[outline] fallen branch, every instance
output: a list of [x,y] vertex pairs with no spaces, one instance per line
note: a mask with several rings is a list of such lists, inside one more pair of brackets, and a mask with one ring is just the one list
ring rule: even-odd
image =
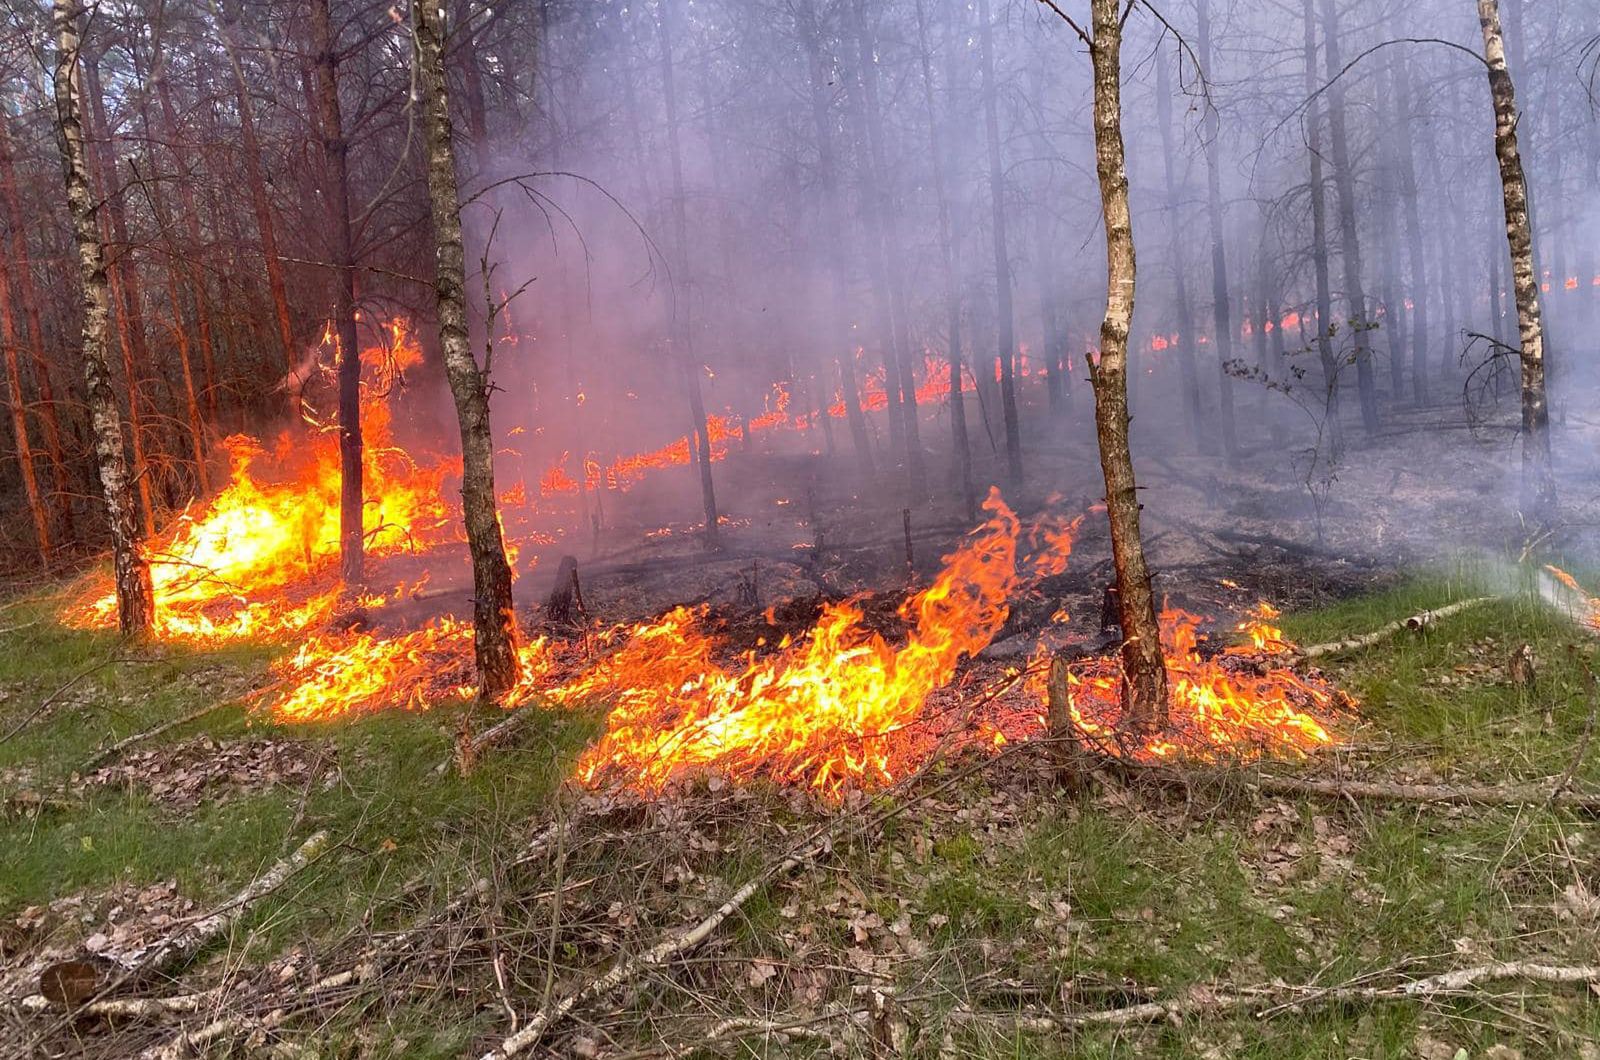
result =
[[1493,805],[1506,806],[1559,804],[1594,812],[1600,811],[1600,794],[1570,791],[1538,784],[1481,785],[1444,785],[1309,779],[1278,776],[1260,776],[1249,782],[1259,790],[1271,794],[1328,797],[1363,801]]
[[318,831],[310,837],[292,854],[276,863],[265,873],[251,882],[221,908],[152,944],[129,952],[118,961],[127,971],[140,975],[159,974],[188,960],[207,944],[222,935],[238,922],[249,905],[278,888],[319,854],[329,838],[327,831]]
[[1287,1011],[1302,1012],[1311,1005],[1333,1005],[1415,999],[1426,1000],[1463,993],[1473,987],[1496,982],[1516,981],[1563,985],[1600,982],[1600,965],[1567,966],[1511,961],[1474,966],[1406,982],[1380,986],[1348,985],[1325,988],[1289,985],[1242,989],[1229,995],[1198,992],[1189,997],[1079,1013],[1059,1014],[1030,1011],[1019,1013],[980,1013],[965,1005],[950,1013],[957,1020],[970,1022],[1002,1020],[1019,1030],[1050,1033],[1096,1027],[1119,1028],[1153,1023],[1195,1015],[1216,1015],[1252,1009],[1259,1019]]
[[1486,596],[1458,601],[1436,609],[1424,611],[1406,618],[1391,622],[1371,632],[1342,640],[1313,645],[1297,649],[1293,654],[1297,659],[1307,659],[1359,650],[1379,643],[1403,631],[1421,632],[1429,628],[1442,619],[1496,599],[1498,597]]
[[[216,990],[197,993],[160,997],[104,998],[71,1008],[74,1017],[94,1017],[124,1019],[148,1019],[166,1016],[193,1014],[216,999]],[[41,994],[33,994],[23,998],[19,1003],[24,1012],[41,1013],[58,1011],[59,1006]]]
[[660,967],[699,946],[763,886],[772,880],[786,876],[823,852],[827,844],[817,844],[782,860],[749,880],[711,914],[695,924],[667,938],[643,953],[618,962],[604,975],[591,981],[583,989],[567,995],[559,1002],[534,1014],[523,1028],[483,1055],[482,1060],[500,1060],[518,1055],[538,1044],[548,1027],[561,1021],[579,1004],[610,995],[648,970]]
[[254,690],[242,696],[221,700],[199,708],[181,717],[167,721],[153,728],[129,736],[103,749],[79,767],[78,772],[88,773],[117,757],[128,748],[159,736],[171,730],[198,720],[226,707],[246,704],[281,686],[281,680]]

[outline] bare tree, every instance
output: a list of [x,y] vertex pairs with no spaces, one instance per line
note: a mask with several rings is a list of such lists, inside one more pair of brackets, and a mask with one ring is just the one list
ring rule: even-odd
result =
[[99,475],[110,524],[119,628],[125,636],[141,636],[148,632],[154,619],[153,589],[135,514],[135,499],[123,450],[122,421],[106,357],[110,293],[97,213],[100,205],[92,193],[85,143],[79,69],[81,41],[78,23],[84,10],[77,0],[53,0],[53,27],[58,49],[53,77],[58,137],[81,274],[83,319],[81,357]]

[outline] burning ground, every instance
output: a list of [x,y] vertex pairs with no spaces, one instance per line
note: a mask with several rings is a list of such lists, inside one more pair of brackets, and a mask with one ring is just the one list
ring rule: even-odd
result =
[[[266,1043],[316,1043],[355,1055],[480,1055],[506,1034],[508,1014],[581,989],[615,962],[674,936],[799,848],[813,853],[791,873],[771,876],[701,950],[639,976],[548,1034],[555,1055],[610,1057],[663,1048],[811,1056],[824,1033],[842,1055],[875,1056],[886,1036],[912,1055],[1049,1055],[1066,1047],[1088,1054],[1321,1056],[1335,1041],[1353,1056],[1578,1055],[1600,1030],[1592,1004],[1563,987],[1509,981],[1432,998],[1321,1005],[1318,992],[1353,984],[1385,989],[1502,959],[1557,965],[1591,962],[1599,931],[1594,823],[1582,808],[1370,802],[1269,793],[1284,764],[1242,769],[1165,764],[1103,775],[1091,794],[1063,797],[1049,755],[1025,742],[825,800],[773,774],[732,784],[716,771],[679,779],[670,798],[567,783],[607,729],[593,711],[536,709],[514,740],[482,757],[469,777],[443,768],[472,707],[445,704],[423,714],[379,710],[309,725],[276,717],[257,699],[216,711],[90,770],[84,766],[111,742],[272,681],[268,655],[167,645],[108,664],[109,640],[40,623],[7,633],[0,669],[7,732],[49,700],[41,715],[0,746],[7,802],[4,952],[7,1040],[74,1055],[129,1056],[226,1015],[261,1023]],[[1326,675],[1362,703],[1340,714],[1339,742],[1302,763],[1300,777],[1459,785],[1572,774],[1582,792],[1600,781],[1595,765],[1574,753],[1589,716],[1579,628],[1527,595],[1442,619],[1424,639],[1404,637],[1329,662]],[[204,996],[205,1012],[62,1018],[21,1005],[46,967],[76,959],[102,969],[217,908],[320,830],[331,844],[183,967],[121,996]],[[1477,591],[1469,568],[1272,621],[1291,642],[1329,642]],[[1194,1006],[1184,1019],[1077,1028],[1047,1022],[1156,1002]],[[1009,662],[983,659],[928,701],[933,710],[977,703]],[[1540,667],[1533,689],[1514,684],[1507,660],[1526,642]],[[1215,664],[1254,673],[1260,657],[1240,653]],[[1272,989],[1241,1010],[1219,1002]],[[13,607],[9,626],[41,617]]]
[[[575,632],[524,606],[521,683],[505,712],[473,707],[462,551],[451,530],[452,467],[405,443],[403,329],[371,357],[368,399],[397,413],[368,470],[397,486],[369,515],[374,591],[352,602],[331,591],[333,505],[322,448],[235,440],[232,483],[169,530],[158,566],[162,636],[142,649],[119,649],[98,631],[104,587],[85,582],[59,601],[13,604],[1,669],[6,843],[22,853],[3,899],[8,1039],[92,1055],[125,1055],[231,1019],[230,1042],[332,1042],[353,1055],[479,1055],[540,1009],[621,968],[623,989],[585,1004],[543,1037],[560,1056],[634,1056],[641,1050],[813,1052],[989,1055],[1132,1049],[1157,1055],[1318,1055],[1334,1042],[1361,1055],[1534,1055],[1549,1040],[1569,1056],[1599,1031],[1593,1012],[1564,987],[1512,981],[1390,1005],[1409,983],[1511,960],[1564,969],[1592,960],[1599,904],[1587,807],[1547,797],[1557,779],[1585,800],[1594,781],[1584,630],[1547,602],[1590,615],[1589,568],[1518,581],[1469,563],[1406,580],[1408,513],[1357,500],[1450,455],[1413,451],[1352,467],[1328,504],[1295,507],[1295,481],[1255,469],[1197,474],[1180,457],[1152,470],[1176,483],[1148,506],[1152,550],[1163,573],[1173,725],[1139,740],[1117,731],[1117,664],[1100,616],[1110,558],[1087,467],[1072,456],[1040,457],[1040,487],[990,497],[976,520],[951,505],[902,514],[845,477],[816,477],[799,427],[741,428],[718,462],[735,495],[723,554],[706,556],[682,523],[674,450],[627,485],[596,493],[553,475],[506,510],[524,604],[543,597],[561,553],[579,552],[587,623]],[[1504,785],[1508,772],[1547,793],[1533,802],[1405,803],[1319,795],[1315,783],[1463,790]],[[1296,652],[1484,592],[1506,598],[1309,666]],[[158,976],[118,980],[132,955],[217,908],[242,914]],[[1071,728],[1094,773],[1088,792],[1063,794],[1046,687],[1050,658],[1060,657]],[[114,986],[106,1000],[175,998],[138,1012],[105,1007],[65,1017],[32,993],[64,968]],[[676,961],[629,963],[705,920],[741,894],[734,916]],[[1472,462],[1436,512],[1470,509]],[[286,864],[284,881],[244,902],[236,897]],[[287,862],[308,836],[325,836],[314,857]],[[471,750],[503,720],[510,735]]]

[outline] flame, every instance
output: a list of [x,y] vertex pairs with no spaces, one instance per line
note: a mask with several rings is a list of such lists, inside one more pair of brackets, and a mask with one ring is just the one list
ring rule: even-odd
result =
[[1208,659],[1199,653],[1198,617],[1170,608],[1160,616],[1169,683],[1169,724],[1165,730],[1129,746],[1115,724],[1120,710],[1120,658],[1092,659],[1069,672],[1073,719],[1083,737],[1103,752],[1147,761],[1178,757],[1247,760],[1273,754],[1299,757],[1333,742],[1334,737],[1323,720],[1335,710],[1334,690],[1326,682],[1269,666],[1258,671],[1243,663],[1229,666],[1230,652]]
[[1285,654],[1294,651],[1295,645],[1284,637],[1282,630],[1270,623],[1281,617],[1281,612],[1265,601],[1257,601],[1248,617],[1236,626],[1237,631],[1246,634],[1251,641],[1251,645],[1236,645],[1225,650],[1232,654],[1260,653],[1267,654]]
[[990,518],[950,556],[932,585],[908,598],[898,612],[911,628],[905,645],[897,649],[863,625],[863,610],[854,602],[828,604],[809,635],[762,659],[747,653],[740,668],[728,669],[716,662],[714,642],[696,628],[696,613],[680,607],[658,622],[636,626],[622,648],[581,679],[546,694],[560,702],[596,697],[614,700],[605,735],[578,763],[577,778],[588,784],[613,776],[640,790],[658,790],[682,774],[709,769],[737,777],[758,774],[836,794],[848,780],[867,785],[887,783],[918,761],[919,734],[910,729],[929,694],[951,680],[959,660],[985,647],[1005,622],[1016,580],[1018,519],[995,491],[984,504]]
[[[311,592],[304,587],[313,575],[326,571],[339,555],[340,468],[337,427],[323,427],[308,438],[285,435],[269,451],[259,439],[240,434],[224,440],[230,466],[228,483],[213,499],[181,514],[148,547],[156,607],[155,634],[164,638],[211,641],[264,637],[295,632],[332,615],[339,591]],[[421,362],[421,348],[403,321],[396,321],[382,329],[390,341],[363,350],[362,428],[365,440],[363,466],[367,503],[363,510],[363,528],[368,554],[383,555],[457,539],[456,523],[443,499],[442,482],[460,461],[418,462],[395,444],[387,396],[409,367]],[[107,575],[91,578],[85,599],[66,618],[73,625],[102,627],[114,624],[116,600]]]
[[1552,564],[1546,564],[1543,569],[1568,591],[1565,595],[1554,591],[1545,582],[1539,585],[1540,593],[1547,601],[1578,619],[1592,629],[1600,630],[1600,599],[1590,596],[1570,573]]

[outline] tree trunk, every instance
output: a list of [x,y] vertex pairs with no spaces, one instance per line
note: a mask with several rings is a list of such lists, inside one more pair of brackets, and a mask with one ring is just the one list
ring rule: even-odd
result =
[[1312,101],[1307,110],[1310,171],[1310,194],[1313,223],[1313,243],[1312,252],[1316,289],[1316,346],[1325,381],[1324,425],[1334,460],[1343,452],[1343,431],[1339,395],[1339,366],[1334,354],[1330,333],[1333,317],[1327,248],[1326,193],[1322,162],[1320,105],[1316,100],[1317,84],[1314,0],[1303,0],[1305,90]]
[[[261,166],[261,153],[255,128],[253,107],[239,54],[238,37],[241,10],[239,0],[226,0],[222,25],[222,38],[232,68],[235,100],[239,118],[241,143],[252,209],[255,215],[272,301],[284,372],[291,371],[299,359],[296,353],[286,289],[271,210]],[[327,22],[326,0],[311,0],[314,33],[320,8],[322,21]],[[329,54],[330,76],[333,59]]]
[[[676,313],[680,345],[677,351],[688,392],[693,429],[691,433],[700,478],[707,547],[716,548],[719,541],[718,517],[711,463],[712,458],[698,364],[694,355],[693,330],[689,306],[690,300],[686,300],[681,312]],[[661,0],[657,21],[661,52],[661,65],[673,187],[672,203],[680,281],[686,283],[690,275],[690,254],[672,48],[671,27],[674,0]]]
[[146,458],[147,433],[144,421],[144,377],[151,363],[143,319],[143,301],[136,273],[127,259],[131,249],[119,185],[119,176],[95,60],[80,54],[78,62],[88,94],[85,126],[89,143],[95,144],[93,166],[99,182],[98,197],[105,211],[96,210],[103,256],[108,246],[116,248],[116,259],[107,262],[107,274],[114,312],[112,319],[118,334],[128,395],[128,421],[132,458],[132,473],[136,484],[143,536],[150,537],[155,529],[151,464]]
[[16,455],[29,510],[34,526],[41,563],[46,571],[50,570],[53,560],[53,547],[49,514],[37,479],[33,448],[27,422],[27,404],[24,396],[18,354],[18,345],[8,263],[0,258],[0,352],[3,356],[7,390],[7,398],[16,446]]
[[1410,343],[1413,399],[1419,407],[1427,404],[1430,372],[1427,361],[1429,292],[1426,254],[1421,223],[1413,140],[1408,66],[1400,48],[1390,49],[1394,114],[1391,122],[1393,147],[1397,157],[1400,195],[1402,200],[1409,276],[1411,338]]
[[79,85],[80,41],[78,22],[83,10],[78,0],[53,0],[53,27],[58,47],[54,79],[57,130],[80,267],[83,311],[82,360],[98,468],[110,525],[119,628],[125,636],[140,636],[149,632],[154,618],[153,590],[134,508],[135,502],[123,449],[120,413],[105,354],[110,295],[97,215],[98,203],[91,190]]
[[978,11],[985,128],[991,198],[996,287],[996,324],[1000,379],[1000,397],[1005,434],[1008,480],[1013,487],[1021,487],[1023,476],[1020,431],[1014,381],[1015,344],[1013,294],[1006,225],[1005,193],[998,120],[998,90],[994,68],[992,23],[989,0],[978,0]]
[[22,306],[35,385],[38,391],[38,417],[44,428],[45,451],[51,470],[54,509],[66,539],[70,541],[75,537],[70,483],[61,438],[60,419],[49,362],[45,354],[43,325],[27,242],[26,228],[17,188],[13,153],[8,129],[9,115],[4,115],[0,123],[0,189],[10,227],[10,262]]
[[1165,62],[1157,58],[1156,109],[1163,156],[1166,200],[1166,226],[1169,236],[1170,267],[1173,273],[1175,309],[1178,334],[1174,345],[1179,366],[1186,426],[1196,449],[1205,453],[1213,450],[1212,436],[1204,430],[1204,413],[1194,347],[1196,338],[1183,252],[1186,242],[1184,226],[1180,222],[1181,197],[1176,173],[1177,147],[1173,136],[1170,77]]
[[1121,17],[1119,0],[1091,0],[1092,21],[1093,117],[1097,175],[1100,188],[1107,250],[1107,306],[1101,329],[1101,354],[1092,376],[1099,447],[1105,486],[1123,639],[1122,727],[1134,735],[1165,727],[1167,717],[1167,682],[1154,597],[1140,533],[1140,511],[1129,444],[1129,420],[1126,373],[1129,330],[1134,306],[1136,267],[1121,121],[1120,79]]
[[1356,193],[1347,132],[1343,84],[1338,78],[1342,71],[1335,0],[1321,0],[1325,42],[1324,60],[1328,79],[1329,117],[1332,161],[1334,166],[1345,290],[1350,312],[1349,321],[1358,386],[1358,393],[1364,429],[1369,435],[1379,428],[1375,381],[1367,332],[1367,308],[1362,276],[1359,239],[1356,218]]
[[[968,519],[976,519],[978,507],[973,480],[963,392],[963,359],[961,349],[961,299],[959,289],[959,252],[947,181],[954,168],[954,145],[946,143],[944,123],[936,108],[930,46],[923,0],[918,0],[917,9],[919,52],[925,104],[928,116],[947,318],[947,367],[950,383],[947,405],[951,419],[952,444],[955,457],[955,487],[959,490]],[[955,120],[953,75],[946,87],[951,97],[948,118]]]
[[[860,470],[870,477],[874,463],[864,415],[861,411],[854,368],[855,347],[846,309],[847,296],[843,262],[850,261],[849,228],[844,222],[840,203],[839,166],[828,108],[828,83],[813,0],[795,6],[796,25],[807,57],[812,114],[817,137],[819,170],[822,182],[822,210],[828,233],[836,237],[827,243],[829,251],[826,269],[830,283],[831,314],[839,333],[834,339],[841,394]],[[824,375],[824,392],[819,401],[824,422],[830,416]]]
[[[1217,111],[1208,101],[1203,110],[1203,144],[1207,175],[1207,212],[1211,251],[1211,268],[1214,329],[1213,340],[1218,361],[1219,405],[1219,423],[1225,457],[1231,462],[1238,458],[1237,427],[1229,366],[1234,358],[1234,326],[1231,314],[1217,148],[1220,131]],[[1197,33],[1198,63],[1208,77],[1211,73],[1209,0],[1197,0]]]
[[342,580],[348,588],[364,584],[363,481],[363,443],[360,418],[360,354],[355,315],[356,279],[347,164],[348,144],[345,138],[338,89],[338,74],[329,0],[308,0],[319,120],[326,171],[329,234],[335,278],[334,320],[338,343],[338,415],[341,467],[340,547]]
[[899,238],[898,210],[887,190],[889,176],[884,154],[884,132],[879,97],[875,54],[860,0],[855,0],[851,10],[855,28],[867,147],[867,185],[871,192],[867,209],[877,237],[872,253],[880,294],[887,293],[888,324],[885,387],[890,397],[890,410],[899,409],[900,439],[904,449],[909,499],[914,504],[927,499],[927,485],[916,406],[915,382],[908,332],[908,311],[900,265],[905,259]]
[[488,396],[488,364],[480,367],[471,349],[467,326],[466,268],[445,68],[442,55],[444,35],[439,7],[429,2],[412,3],[418,75],[423,97],[423,118],[427,147],[427,177],[436,251],[435,291],[441,345],[460,430],[463,458],[462,491],[464,517],[473,569],[475,650],[482,699],[496,701],[516,684],[517,677],[511,573],[504,548],[494,489],[493,445]]
[[1495,114],[1495,149],[1500,171],[1506,227],[1518,321],[1521,356],[1521,428],[1524,508],[1542,525],[1549,525],[1557,513],[1557,498],[1551,458],[1538,278],[1535,274],[1526,180],[1517,142],[1518,115],[1513,82],[1506,63],[1498,0],[1477,0],[1491,96]]
[[[203,396],[209,418],[214,422],[217,418],[216,367],[212,326],[205,273],[200,257],[202,242],[192,180],[185,174],[177,181],[180,206],[190,249],[187,263],[187,272],[196,322],[196,339],[200,349],[204,385]],[[166,132],[172,138],[175,172],[183,173],[183,153],[177,149],[179,129],[169,83],[166,77],[159,75],[156,84]],[[162,74],[158,59],[157,75]]]

